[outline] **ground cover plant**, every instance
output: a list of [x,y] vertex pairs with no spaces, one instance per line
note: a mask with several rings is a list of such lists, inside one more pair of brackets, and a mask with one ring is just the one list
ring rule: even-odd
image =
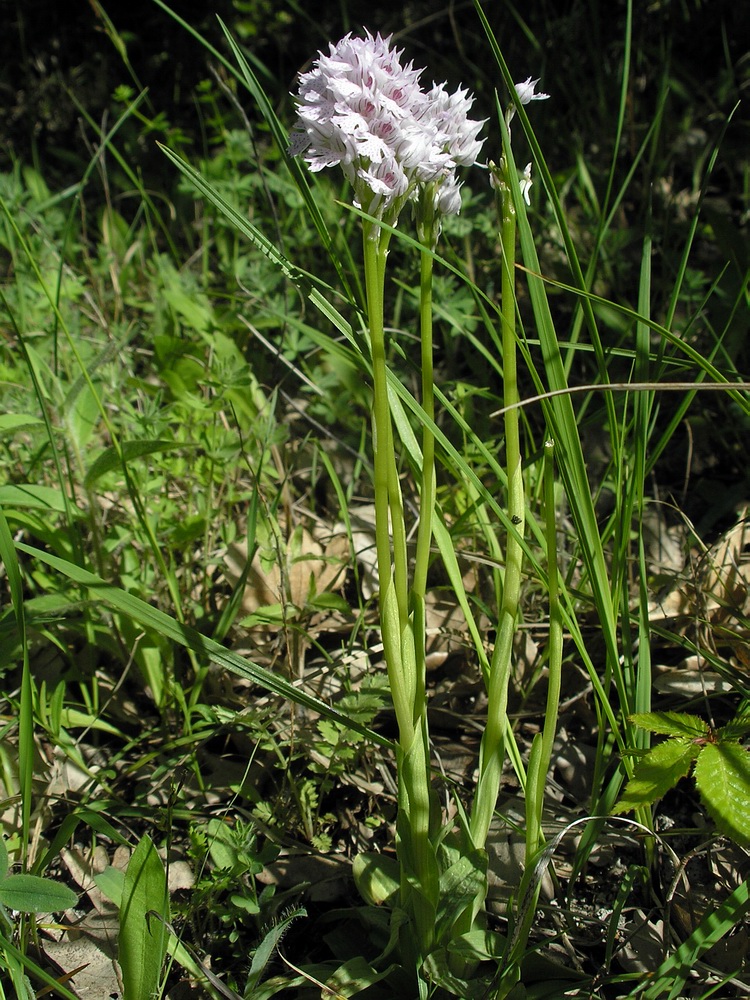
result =
[[[199,126],[193,130],[176,95],[161,108],[140,81],[150,46],[124,14],[96,6],[96,24],[121,74],[101,115],[60,69],[47,77],[76,111],[76,143],[24,138],[12,121],[0,185],[3,477],[0,494],[3,843],[0,849],[0,996],[231,997],[744,997],[748,992],[746,849],[750,840],[747,679],[748,307],[746,56],[736,49],[741,13],[716,8],[707,30],[698,7],[630,7],[606,24],[592,2],[561,18],[541,2],[529,19],[480,1],[444,11],[323,9],[315,25],[296,5],[237,4],[207,25],[154,1],[150,14],[207,68],[190,88]],[[703,91],[683,41],[702,27],[718,53]],[[285,72],[270,40],[276,33],[300,60]]]

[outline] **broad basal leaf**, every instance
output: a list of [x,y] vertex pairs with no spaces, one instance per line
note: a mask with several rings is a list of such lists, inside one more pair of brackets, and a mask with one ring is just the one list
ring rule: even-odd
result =
[[357,888],[365,901],[372,906],[378,906],[394,898],[400,889],[399,871],[398,864],[395,859],[382,854],[368,853],[361,853],[355,857],[353,865],[353,874]]
[[78,900],[77,894],[67,886],[43,877],[25,874],[8,875],[0,883],[0,904],[10,909],[25,913],[45,913],[60,912],[76,905]]
[[436,921],[439,934],[448,929],[475,900],[479,895],[483,897],[486,892],[487,878],[487,853],[482,850],[476,850],[461,857],[440,876],[440,899]]
[[169,902],[164,866],[150,838],[145,835],[131,856],[125,875],[120,908],[120,929],[118,939],[118,956],[123,978],[124,996],[131,1000],[150,1000],[157,993],[167,946],[167,930],[166,923],[169,919]]

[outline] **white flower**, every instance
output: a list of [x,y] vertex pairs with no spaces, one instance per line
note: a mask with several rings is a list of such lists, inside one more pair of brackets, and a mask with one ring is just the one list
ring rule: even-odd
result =
[[363,181],[375,197],[368,202],[367,209],[373,214],[377,214],[381,198],[388,203],[404,196],[409,188],[409,180],[399,163],[391,156],[363,170],[358,171],[358,180]]
[[528,163],[524,170],[522,179],[519,181],[521,193],[527,205],[530,206],[530,189],[532,185],[531,172],[532,164]]
[[515,84],[514,86],[519,103],[525,106],[532,101],[549,99],[550,95],[543,93],[535,93],[536,84],[540,81],[538,77],[535,81],[529,76],[524,82]]
[[467,117],[474,100],[465,89],[459,89],[452,95],[445,93],[445,84],[434,85],[427,95],[427,102],[424,116],[436,125],[440,134],[440,141],[443,148],[450,156],[455,165],[472,165],[481,151],[482,141],[476,138],[485,121],[472,120]]
[[450,95],[441,83],[427,93],[418,85],[421,71],[400,62],[402,51],[390,49],[391,36],[384,38],[367,33],[363,39],[349,34],[330,49],[328,56],[320,53],[311,71],[300,76],[297,103],[297,122],[290,137],[289,154],[303,156],[312,171],[339,165],[353,185],[356,201],[366,212],[394,223],[407,198],[415,197],[419,186],[435,183],[435,206],[444,214],[456,213],[461,206],[455,169],[475,163],[483,142],[477,136],[484,123],[467,118],[473,100],[463,88]]
[[456,180],[455,175],[451,175],[438,187],[435,193],[435,209],[437,215],[455,215],[459,214],[461,206],[460,183]]

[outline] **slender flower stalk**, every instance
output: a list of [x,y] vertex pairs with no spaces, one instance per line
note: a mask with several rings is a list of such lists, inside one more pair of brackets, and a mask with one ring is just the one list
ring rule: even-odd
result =
[[[511,186],[519,183],[513,166],[504,155],[498,167],[490,163],[490,179],[497,196],[501,231],[502,267],[501,292],[501,340],[503,361],[505,453],[507,476],[507,512],[512,528],[508,534],[503,585],[497,637],[490,667],[487,721],[480,748],[479,776],[470,821],[471,838],[474,848],[484,848],[497,800],[504,759],[509,684],[512,670],[513,641],[520,600],[523,553],[522,544],[525,522],[525,505],[520,432],[519,398],[517,376],[515,274],[516,246],[516,209]],[[529,79],[515,86],[516,100],[524,105],[534,100],[547,99],[548,95],[535,93],[536,80]],[[532,164],[528,164],[519,185],[522,197],[528,204]],[[536,760],[540,760],[548,750],[549,730],[545,730],[544,746],[537,748]],[[516,107],[511,103],[504,116],[510,142],[510,124]],[[538,845],[540,814],[534,809],[534,845]],[[475,900],[475,912],[483,900]],[[538,781],[533,791],[538,798]]]
[[545,786],[558,724],[563,644],[563,624],[557,561],[557,528],[555,516],[553,440],[546,440],[544,447],[543,481],[548,578],[547,590],[549,606],[548,687],[544,720],[542,731],[534,736],[529,757],[526,794],[526,868],[518,892],[518,914],[508,961],[509,965],[519,963],[526,950],[527,941],[532,926],[542,881],[536,874],[534,862],[544,843],[542,824]]
[[[401,907],[410,916],[411,924],[401,931],[402,950],[418,968],[433,948],[439,887],[431,785],[426,700],[424,612],[435,497],[432,332],[432,257],[444,216],[458,213],[462,202],[456,168],[473,164],[482,148],[478,135],[483,123],[467,117],[474,100],[462,88],[451,94],[442,83],[425,92],[418,83],[421,71],[401,62],[401,52],[391,48],[389,39],[367,33],[363,39],[349,34],[316,60],[311,71],[301,75],[297,104],[297,123],[290,139],[290,154],[303,156],[313,172],[339,165],[353,188],[355,204],[371,217],[363,222],[364,265],[373,384],[374,483],[381,628],[386,663],[399,732],[397,759],[399,783],[397,849],[401,870]],[[414,576],[409,585],[405,518],[399,480],[389,399],[384,318],[385,271],[390,231],[380,223],[395,227],[406,202],[413,202],[419,239],[422,243],[420,317],[422,352],[422,404],[424,412],[420,515]]]
[[502,262],[501,301],[501,327],[505,421],[505,443],[507,478],[507,511],[515,531],[509,532],[506,553],[506,563],[497,636],[490,667],[487,722],[480,748],[479,776],[471,818],[471,832],[474,847],[484,847],[497,800],[504,757],[504,740],[507,723],[507,702],[512,660],[512,647],[520,597],[522,562],[521,540],[524,528],[525,508],[520,441],[520,419],[518,407],[515,304],[515,289],[516,213],[510,190],[510,179],[503,159],[496,187],[500,203]]
[[414,574],[413,595],[423,600],[425,596],[430,547],[432,536],[432,516],[435,504],[435,446],[434,435],[429,425],[435,421],[432,310],[432,293],[433,251],[436,244],[440,221],[439,203],[429,185],[423,189],[421,200],[417,210],[417,233],[423,249],[420,256],[420,331],[422,407],[426,420],[423,426],[422,443],[422,474],[420,516]]

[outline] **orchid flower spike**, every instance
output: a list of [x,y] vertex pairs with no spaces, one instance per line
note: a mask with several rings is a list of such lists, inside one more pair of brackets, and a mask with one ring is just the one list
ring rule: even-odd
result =
[[372,36],[368,30],[363,39],[348,34],[335,45],[331,44],[328,56],[320,52],[311,71],[300,75],[296,125],[290,137],[289,154],[303,156],[312,172],[339,165],[354,188],[355,204],[371,215],[394,226],[405,203],[411,199],[417,201],[421,190],[431,184],[434,195],[434,209],[437,216],[458,213],[461,203],[456,169],[475,163],[483,143],[477,136],[484,123],[467,117],[474,100],[463,88],[449,95],[444,84],[436,85],[427,93],[418,83],[422,71],[401,63],[402,51],[391,48],[391,37]]

